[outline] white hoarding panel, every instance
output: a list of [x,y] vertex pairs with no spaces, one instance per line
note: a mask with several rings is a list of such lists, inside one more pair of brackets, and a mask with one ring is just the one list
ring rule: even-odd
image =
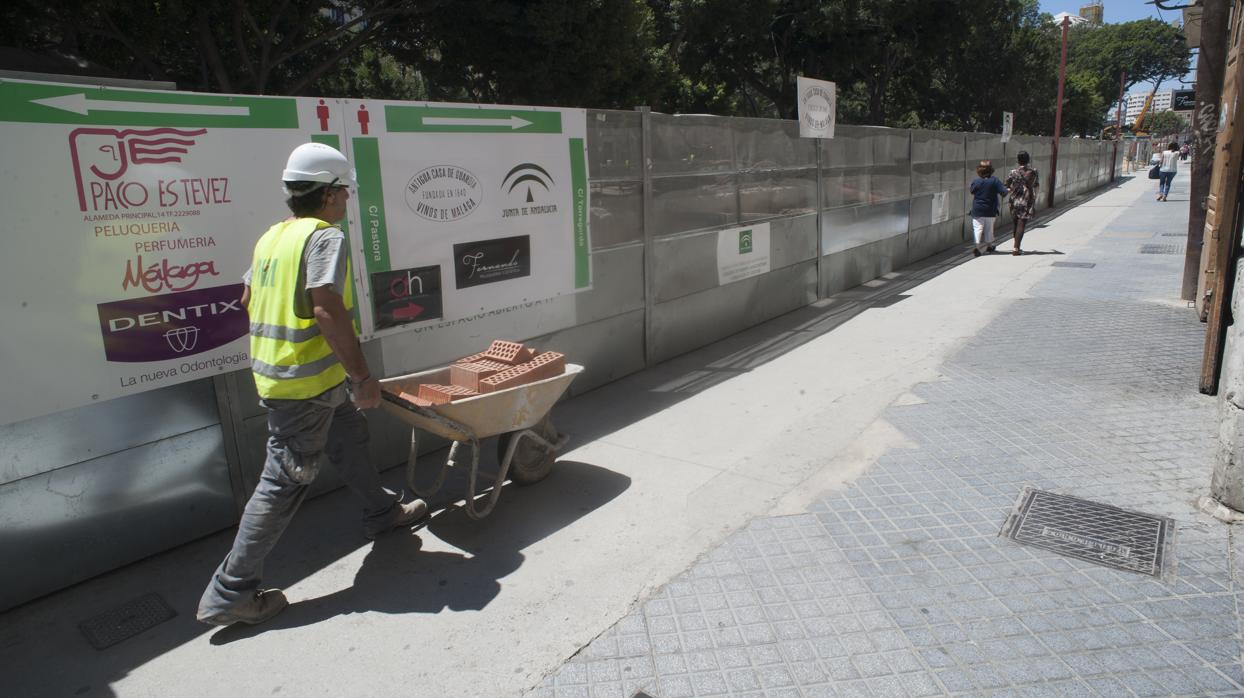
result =
[[351,236],[362,264],[358,275],[364,286],[361,307],[365,336],[375,336],[442,326],[521,304],[541,301],[591,288],[585,110],[405,103],[354,100],[345,103],[350,155],[359,171],[359,187],[353,215],[358,224]]
[[4,362],[0,423],[8,423],[85,404],[248,367],[248,319],[240,303],[242,274],[249,265],[253,244],[266,227],[287,216],[279,175],[290,149],[312,138],[339,143],[339,107],[310,99],[194,94],[1,80],[0,89],[0,179],[5,180],[4,255],[0,263],[0,323],[7,329],[0,338],[0,357]]

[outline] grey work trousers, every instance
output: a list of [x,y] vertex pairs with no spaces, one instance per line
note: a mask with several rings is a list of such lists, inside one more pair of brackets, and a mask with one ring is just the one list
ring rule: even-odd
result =
[[266,399],[260,402],[268,411],[269,436],[264,467],[260,480],[244,510],[232,548],[214,574],[200,601],[198,612],[200,617],[222,612],[252,599],[261,582],[263,563],[292,519],[325,460],[333,464],[350,490],[363,501],[365,519],[384,519],[400,501],[396,493],[382,486],[379,476],[368,455],[369,432],[364,414],[353,405],[344,382],[318,396],[303,400]]

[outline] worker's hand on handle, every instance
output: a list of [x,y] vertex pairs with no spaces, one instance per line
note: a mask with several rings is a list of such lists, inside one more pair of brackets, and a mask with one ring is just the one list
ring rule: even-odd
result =
[[381,399],[381,394],[379,382],[373,378],[370,377],[361,383],[356,384],[351,381],[350,388],[351,400],[356,407],[360,409],[371,409],[379,406]]

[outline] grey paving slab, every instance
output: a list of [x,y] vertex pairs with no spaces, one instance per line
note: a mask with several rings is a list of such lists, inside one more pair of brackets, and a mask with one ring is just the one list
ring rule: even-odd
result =
[[[1069,261],[1094,263],[1094,267],[1057,269],[940,367],[943,379],[916,388],[922,403],[890,407],[884,418],[904,435],[911,447],[889,450],[845,489],[825,495],[800,515],[755,519],[618,624],[620,636],[603,636],[562,667],[542,690],[558,697],[618,681],[619,671],[597,664],[596,656],[629,653],[654,659],[655,696],[700,695],[898,696],[903,695],[1199,695],[1244,693],[1238,585],[1234,582],[1244,545],[1189,505],[1208,483],[1214,445],[1214,401],[1195,392],[1204,328],[1176,301],[1183,256],[1139,253],[1141,232],[1162,243],[1162,233],[1186,227],[1186,206],[1164,205],[1144,197]],[[1173,518],[1178,524],[1172,571],[1163,580],[1101,567],[1002,539],[997,533],[1025,485]],[[1040,228],[1026,240],[1026,248],[1041,249]],[[1186,179],[1180,178],[1171,197],[1186,199]]]

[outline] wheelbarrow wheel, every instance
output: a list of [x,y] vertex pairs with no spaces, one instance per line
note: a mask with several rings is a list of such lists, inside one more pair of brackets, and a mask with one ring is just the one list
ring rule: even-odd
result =
[[[550,472],[558,452],[546,449],[532,438],[523,438],[517,446],[507,476],[515,483],[521,485],[534,484],[544,479]],[[550,419],[546,417],[531,429],[552,444],[558,440],[558,434]],[[499,462],[503,461],[510,444],[522,432],[510,432],[501,435],[498,439],[497,457]]]

